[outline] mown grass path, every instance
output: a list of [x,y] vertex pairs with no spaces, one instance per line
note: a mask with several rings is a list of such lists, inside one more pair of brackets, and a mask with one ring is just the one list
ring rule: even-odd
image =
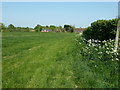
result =
[[74,45],[74,39],[75,35],[70,33],[30,33],[14,32],[10,33],[3,33],[3,78],[3,88],[57,88],[61,87],[65,88],[66,87],[71,88],[75,87],[75,84],[73,78],[74,78],[71,65],[73,57],[71,52],[72,52]]

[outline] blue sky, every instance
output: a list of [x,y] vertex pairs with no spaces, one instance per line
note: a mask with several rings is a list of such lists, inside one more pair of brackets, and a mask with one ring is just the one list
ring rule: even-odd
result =
[[118,3],[116,2],[3,2],[2,5],[2,21],[7,27],[9,24],[13,24],[15,26],[31,27],[35,27],[37,24],[44,25],[54,25],[58,26],[66,24],[73,25],[76,27],[87,27],[94,21],[102,19],[112,19],[117,17],[118,13]]

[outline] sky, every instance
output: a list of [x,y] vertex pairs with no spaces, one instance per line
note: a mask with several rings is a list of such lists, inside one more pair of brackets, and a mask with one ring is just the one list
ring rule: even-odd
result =
[[22,27],[34,27],[38,24],[45,26],[48,25],[62,26],[65,24],[73,25],[78,28],[81,27],[85,28],[86,27],[90,26],[91,23],[97,20],[105,19],[106,20],[113,19],[117,17],[118,15],[118,3],[116,2],[2,2],[2,22],[7,26],[10,24],[12,24],[17,27],[19,26]]

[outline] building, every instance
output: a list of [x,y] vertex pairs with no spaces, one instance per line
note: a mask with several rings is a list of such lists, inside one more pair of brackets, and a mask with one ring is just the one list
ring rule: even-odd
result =
[[84,28],[75,28],[74,32],[77,33],[82,33],[84,30]]
[[52,30],[48,29],[42,29],[41,33],[42,32],[52,32]]

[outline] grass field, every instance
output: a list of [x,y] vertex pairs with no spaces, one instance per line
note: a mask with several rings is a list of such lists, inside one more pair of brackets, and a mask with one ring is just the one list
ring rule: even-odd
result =
[[54,88],[55,87],[74,87],[73,75],[71,67],[71,62],[72,58],[71,51],[73,48],[74,42],[73,38],[74,40],[75,35],[70,33],[29,33],[25,32],[21,33],[20,32],[16,33],[11,33],[7,32],[9,33],[3,33],[3,88],[23,88],[21,87],[28,88],[35,88],[39,87],[43,88],[48,87]]
[[28,32],[5,32],[4,34],[3,32],[2,45],[2,59],[3,57],[2,66],[2,71],[3,69],[2,76],[2,84],[3,88],[117,88],[118,86],[118,63],[116,62],[106,62],[95,60],[85,60],[83,59],[88,57],[87,56],[85,57],[80,54],[80,50],[83,48],[79,45],[78,47],[75,41],[76,37],[76,35],[72,33],[48,33]]

